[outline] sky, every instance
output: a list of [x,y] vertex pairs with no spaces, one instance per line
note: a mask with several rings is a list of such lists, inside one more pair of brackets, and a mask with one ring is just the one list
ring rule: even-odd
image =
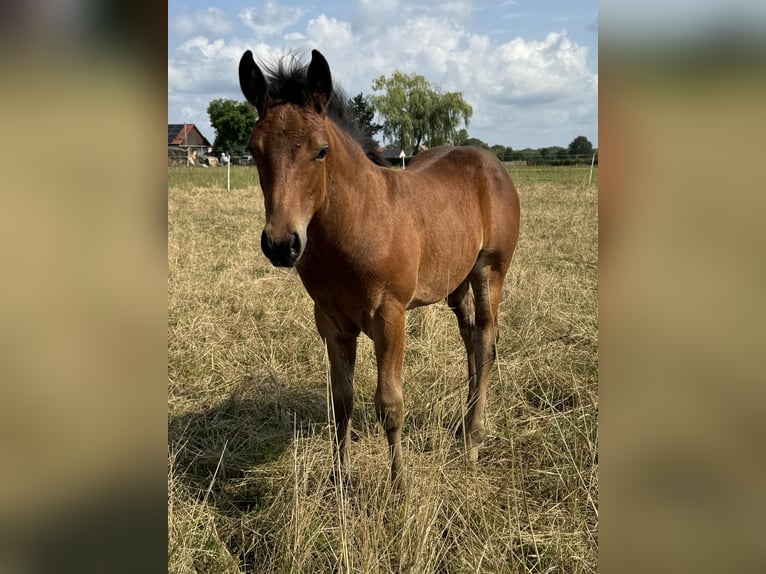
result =
[[257,61],[273,62],[283,53],[297,51],[309,59],[311,49],[318,49],[327,59],[335,82],[350,96],[373,93],[372,81],[379,76],[390,76],[395,70],[423,76],[446,92],[459,91],[474,110],[468,126],[469,135],[492,145],[499,144],[518,149],[568,145],[581,134],[598,147],[598,0],[497,0],[482,2],[463,0],[359,0],[315,3],[310,0],[277,0],[273,1],[233,0],[223,3],[206,0],[168,0],[168,123],[195,123],[212,143],[215,135],[206,112],[209,101],[219,98],[245,100],[238,86],[237,66],[244,51],[251,48]]

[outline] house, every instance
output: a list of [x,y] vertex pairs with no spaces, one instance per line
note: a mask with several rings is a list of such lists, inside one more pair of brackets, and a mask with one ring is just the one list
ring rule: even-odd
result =
[[401,163],[401,154],[405,153],[406,158],[410,158],[409,154],[405,152],[399,148],[385,148],[381,150],[384,158],[393,164]]
[[[400,148],[381,148],[379,150],[387,161],[394,166],[399,166],[403,165],[403,159],[405,164],[409,163],[413,156],[407,151]],[[419,151],[424,151],[429,148],[424,144],[420,144]]]
[[191,123],[186,123],[182,124],[168,124],[168,159],[169,163],[196,164],[196,157],[206,155],[212,152],[212,147],[210,143],[202,134],[195,124]]
[[[410,154],[400,148],[385,148],[381,147],[379,150],[385,159],[391,166],[402,167],[412,159]],[[401,158],[403,154],[405,158]]]

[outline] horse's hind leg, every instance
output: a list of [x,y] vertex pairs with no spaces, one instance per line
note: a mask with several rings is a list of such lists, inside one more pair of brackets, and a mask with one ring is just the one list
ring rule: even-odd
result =
[[[466,348],[468,368],[467,368],[469,391],[469,398],[476,393],[476,384],[477,380],[476,373],[475,344],[475,314],[474,297],[470,290],[470,278],[466,278],[464,282],[454,291],[447,297],[447,304],[456,316],[461,337]],[[465,430],[465,421],[463,421],[463,430]]]
[[508,266],[497,262],[493,262],[491,256],[480,256],[470,276],[470,281],[474,296],[475,314],[474,346],[475,352],[475,384],[469,385],[469,391],[466,422],[464,431],[468,450],[468,461],[474,462],[478,461],[478,447],[483,441],[486,435],[484,423],[484,413],[488,381],[496,358],[496,343],[499,332],[497,314],[501,297],[504,277]]

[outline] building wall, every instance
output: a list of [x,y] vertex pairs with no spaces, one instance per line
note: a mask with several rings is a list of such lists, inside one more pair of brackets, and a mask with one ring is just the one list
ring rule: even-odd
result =
[[206,145],[204,139],[198,130],[192,128],[189,132],[186,138],[186,144],[190,146],[198,147],[203,147],[207,148],[207,143]]

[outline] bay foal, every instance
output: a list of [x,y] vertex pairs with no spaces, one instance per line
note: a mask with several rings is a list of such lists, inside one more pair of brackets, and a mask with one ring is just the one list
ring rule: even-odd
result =
[[349,117],[344,98],[333,86],[328,62],[314,49],[309,66],[281,62],[264,73],[247,50],[239,61],[240,88],[259,113],[250,142],[264,197],[266,220],[261,239],[262,251],[274,266],[294,267],[315,305],[316,326],[326,345],[330,363],[333,405],[337,435],[335,452],[342,466],[348,465],[349,424],[353,403],[353,382],[358,334],[363,332],[373,340],[378,372],[375,399],[376,414],[386,433],[391,459],[391,480],[399,486],[403,467],[401,438],[404,412],[402,382],[406,310],[445,299],[455,314],[468,357],[468,401],[463,429],[470,461],[475,462],[485,434],[484,417],[487,384],[494,361],[498,327],[497,317],[503,283],[516,245],[519,229],[519,203],[516,190],[503,164],[491,152],[471,147],[437,147],[418,154],[404,172],[388,168],[368,138],[360,137]]

